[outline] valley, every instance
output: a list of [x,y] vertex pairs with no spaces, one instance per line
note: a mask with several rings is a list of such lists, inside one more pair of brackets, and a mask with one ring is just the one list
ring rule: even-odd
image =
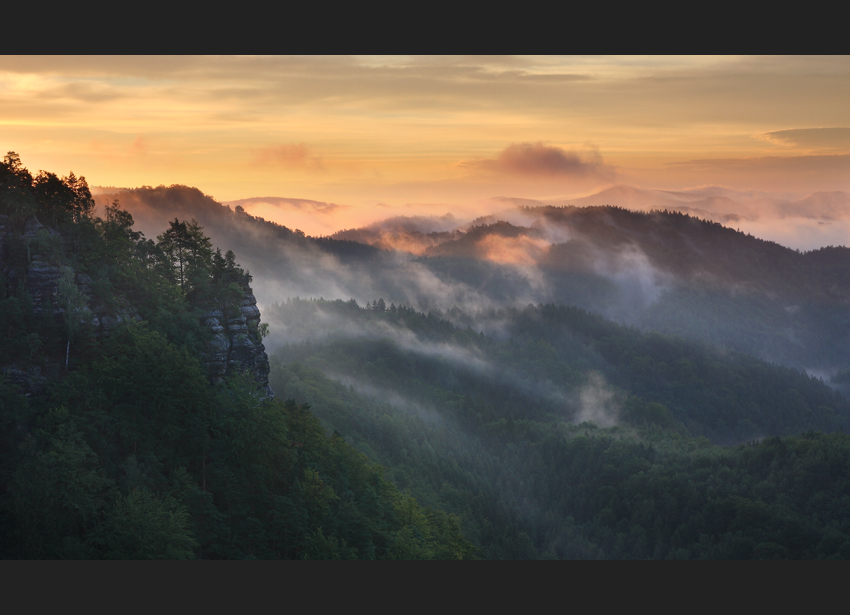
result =
[[850,248],[831,246],[802,252],[722,225],[719,216],[701,217],[711,204],[639,212],[622,205],[512,203],[484,217],[398,216],[318,238],[229,206],[184,185],[92,193],[82,178],[30,173],[11,152],[0,167],[0,230],[4,295],[0,304],[2,391],[2,555],[13,558],[323,558],[650,559],[845,558],[850,556],[850,519],[847,515],[850,411]]

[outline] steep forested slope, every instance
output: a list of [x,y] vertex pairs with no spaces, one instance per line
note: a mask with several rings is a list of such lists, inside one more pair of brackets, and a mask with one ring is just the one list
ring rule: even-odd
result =
[[[849,365],[846,247],[803,254],[677,213],[638,214],[614,207],[521,209],[461,229],[409,219],[337,236],[373,243],[314,238],[218,204],[195,189],[176,186],[127,191],[118,197],[177,237],[181,216],[249,264],[270,336],[251,315],[253,294],[231,255],[204,267],[216,301],[231,301],[233,313],[212,314],[203,282],[196,287],[163,243],[134,236],[120,207],[107,209],[106,221],[79,215],[68,229],[30,224],[31,243],[8,240],[12,256],[28,263],[26,294],[15,272],[7,276],[8,351],[18,366],[32,365],[34,338],[49,359],[23,379],[34,385],[29,403],[5,388],[7,450],[30,438],[6,473],[5,528],[16,537],[26,510],[50,509],[31,483],[70,499],[36,470],[74,450],[90,496],[69,533],[82,537],[60,552],[115,553],[120,527],[129,519],[188,518],[194,555],[213,557],[471,556],[479,550],[484,557],[703,558],[847,557],[850,550],[848,471],[848,400],[798,367],[837,370]],[[54,229],[83,296],[110,287],[103,297],[121,297],[106,318],[144,321],[84,333],[37,310],[50,293],[29,282],[50,279],[49,246]],[[218,334],[229,352],[246,341],[272,349],[270,383],[283,403],[255,398],[256,378],[213,378],[210,356]],[[175,351],[201,363],[197,396],[169,406],[169,374],[143,379],[131,367]],[[85,260],[65,240],[92,219],[91,238],[107,238],[111,216],[135,257],[97,257],[112,240],[91,239]],[[151,409],[115,383],[126,381],[139,390],[151,389]],[[107,263],[144,262],[138,271],[122,265],[104,274]],[[295,295],[341,298],[337,301],[302,301]],[[192,386],[195,377],[174,367],[172,371]],[[150,438],[153,422],[168,429]],[[16,554],[41,547],[18,543]],[[404,488],[430,511],[397,491]],[[76,297],[69,283],[59,297]],[[54,512],[41,530],[63,516]],[[70,344],[70,369],[62,368]],[[39,377],[62,382],[46,387]]]
[[798,368],[831,374],[850,367],[850,248],[832,246],[804,254],[712,222],[673,211],[635,212],[618,207],[518,207],[465,225],[452,218],[394,218],[359,229],[348,229],[329,238],[315,238],[218,203],[192,187],[143,187],[117,193],[123,207],[145,220],[146,228],[159,229],[175,214],[185,219],[197,219],[218,246],[236,251],[262,285],[261,304],[294,296],[370,299],[375,297],[425,310],[459,307],[468,312],[484,307],[519,307],[531,302],[575,305],[627,324],[728,347]]
[[[365,309],[352,302],[292,300],[267,310],[272,323],[285,323],[289,338],[299,341],[273,351],[271,382],[280,395],[310,402],[319,417],[374,460],[386,466],[393,480],[425,502],[461,517],[465,534],[492,558],[556,557],[818,557],[843,553],[850,547],[848,517],[834,508],[833,499],[849,497],[847,482],[836,481],[850,461],[850,440],[839,432],[827,438],[813,432],[796,439],[763,438],[812,430],[839,431],[849,426],[850,410],[847,400],[816,378],[745,355],[725,354],[698,344],[622,327],[576,308],[545,306],[495,312],[469,320],[489,323],[492,335],[457,327],[445,319],[375,300]],[[816,506],[806,485],[819,471],[822,455],[832,456],[828,479],[818,479]],[[758,521],[734,520],[740,508],[760,511]],[[719,447],[701,435],[722,443],[750,441],[735,448]],[[776,462],[763,460],[790,449],[797,452]],[[845,529],[827,541],[832,524]],[[787,496],[785,488],[807,496]]]
[[[717,344],[818,373],[834,373],[850,363],[850,248],[832,246],[804,254],[710,222],[676,212],[633,212],[617,207],[538,207],[519,209],[481,218],[463,231],[428,235],[432,243],[417,250],[422,255],[416,262],[436,276],[444,287],[472,289],[458,305],[474,310],[484,304],[502,306],[544,302],[574,305],[641,328]],[[392,237],[397,245],[423,243],[415,229],[424,223],[409,221],[403,238],[396,222],[383,231],[376,224],[363,231],[347,231],[336,236],[357,236],[380,244]],[[423,303],[416,306],[427,309],[440,306]],[[395,300],[399,295],[386,293],[387,300]]]
[[215,250],[199,224],[174,219],[153,242],[134,230],[132,216],[112,203],[99,218],[85,180],[42,172],[34,177],[11,152],[0,165],[0,340],[0,556],[16,558],[469,558],[477,553],[463,537],[454,517],[423,507],[384,478],[382,470],[335,435],[329,436],[307,406],[273,399],[267,383],[268,363],[261,340],[266,332],[249,285],[252,277],[236,264],[234,253]]

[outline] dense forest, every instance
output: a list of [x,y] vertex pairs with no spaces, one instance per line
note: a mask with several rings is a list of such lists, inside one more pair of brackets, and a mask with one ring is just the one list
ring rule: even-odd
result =
[[[154,241],[133,230],[132,216],[113,203],[98,217],[85,179],[48,173],[31,174],[11,152],[0,166],[0,229],[3,279],[0,288],[0,368],[0,555],[9,558],[157,558],[458,559],[476,557],[478,552],[463,536],[455,517],[423,506],[384,477],[384,472],[336,434],[329,434],[307,405],[272,398],[263,387],[261,366],[253,365],[246,347],[262,358],[263,324],[251,329],[252,303],[244,298],[250,276],[236,264],[234,253],[215,250],[197,222],[174,220]],[[218,314],[234,332],[223,377],[216,370],[221,326],[211,314]]]
[[[319,239],[222,205],[187,186],[138,188],[97,205],[84,178],[28,171],[12,151],[0,163],[0,552],[3,558],[592,559],[769,559],[850,557],[850,423],[846,247],[802,254],[677,212],[641,214],[614,207],[525,207],[463,226],[452,218],[400,219]],[[815,365],[836,375],[826,382],[801,369]]]
[[850,524],[838,501],[848,502],[850,441],[843,433],[850,421],[850,403],[817,378],[746,355],[725,353],[691,342],[626,328],[576,308],[544,305],[489,315],[501,323],[500,340],[453,324],[444,318],[376,300],[363,307],[351,301],[292,300],[267,310],[273,322],[286,322],[294,340],[321,327],[322,335],[282,347],[272,355],[271,384],[280,395],[311,403],[319,417],[370,457],[389,469],[392,480],[427,504],[459,516],[465,534],[490,558],[699,558],[848,557]]
[[[850,318],[846,317],[850,290],[850,247],[830,246],[803,253],[679,211],[633,212],[618,206],[517,206],[473,221],[446,216],[395,217],[325,237],[313,237],[248,213],[240,204],[231,209],[194,188],[179,185],[135,188],[97,196],[99,204],[116,197],[150,235],[157,234],[176,215],[185,220],[197,219],[217,246],[235,251],[263,290],[266,304],[296,296],[355,299],[362,304],[380,297],[424,312],[457,308],[469,315],[491,308],[518,308],[537,303],[576,306],[620,323],[740,351],[828,378],[850,367]],[[277,333],[273,327],[270,340],[277,344]]]

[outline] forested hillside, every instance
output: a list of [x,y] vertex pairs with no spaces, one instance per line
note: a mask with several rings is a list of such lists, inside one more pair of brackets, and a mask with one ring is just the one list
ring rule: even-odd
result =
[[113,202],[99,218],[85,179],[42,172],[33,176],[11,152],[0,165],[0,344],[0,556],[8,558],[216,558],[403,559],[476,557],[477,551],[462,535],[456,519],[440,511],[425,508],[384,478],[383,471],[334,434],[330,436],[306,405],[274,399],[267,383],[268,363],[261,341],[266,332],[250,288],[251,276],[237,265],[234,253],[215,250],[198,222],[174,219],[154,241],[134,230],[132,216]]
[[193,187],[161,186],[122,191],[98,199],[117,197],[143,227],[159,231],[176,215],[186,220],[196,219],[222,250],[235,250],[261,286],[261,304],[300,297],[354,298],[362,303],[378,297],[425,311],[458,308],[469,314],[485,308],[523,307],[529,303],[574,305],[622,323],[733,349],[828,377],[850,366],[850,247],[828,247],[804,253],[677,211],[636,212],[614,206],[574,207],[515,207],[468,222],[450,217],[396,217],[320,239],[218,203]]
[[681,558],[846,557],[850,552],[850,518],[834,505],[850,496],[844,474],[850,462],[850,440],[842,433],[850,423],[850,403],[820,380],[746,355],[724,354],[698,344],[622,327],[576,308],[549,305],[489,313],[493,336],[459,327],[440,317],[376,300],[361,308],[355,302],[291,300],[267,310],[272,323],[285,323],[292,343],[273,352],[271,382],[278,394],[311,403],[319,417],[374,460],[390,469],[390,478],[425,503],[459,516],[465,533],[489,558]]
[[[320,239],[219,204],[196,189],[179,186],[134,189],[97,205],[84,178],[29,172],[12,152],[0,166],[0,556],[8,558],[302,558],[370,559],[850,558],[850,418],[846,247],[801,253],[675,212],[641,214],[614,207],[519,208],[469,224],[451,218],[400,218]],[[828,382],[808,374],[802,366],[837,374]]]

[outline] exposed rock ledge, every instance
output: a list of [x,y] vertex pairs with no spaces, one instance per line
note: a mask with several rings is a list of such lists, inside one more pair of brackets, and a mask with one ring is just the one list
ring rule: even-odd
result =
[[237,371],[246,369],[252,373],[259,386],[261,393],[269,397],[274,397],[268,381],[270,368],[265,348],[260,339],[258,331],[260,320],[260,312],[256,305],[256,300],[246,279],[242,279],[240,285],[243,291],[243,297],[239,306],[222,306],[208,311],[205,316],[205,324],[214,335],[213,340],[208,343],[204,359],[207,370],[213,382],[220,382],[228,375]]
[[[260,312],[246,276],[239,284],[244,292],[239,306],[216,306],[205,314],[205,323],[213,335],[202,358],[211,381],[219,383],[227,376],[243,370],[251,372],[258,384],[261,396],[274,397],[268,381],[270,369],[267,355],[259,335]],[[76,286],[88,299],[86,319],[93,324],[97,337],[107,337],[120,322],[129,320],[142,321],[135,307],[118,297],[114,303],[118,305],[111,310],[99,305],[92,305],[91,279],[88,275],[74,272],[71,267],[51,262],[51,258],[35,253],[28,254],[28,264],[25,271],[9,266],[3,259],[3,250],[11,232],[7,216],[0,216],[0,269],[5,275],[10,289],[22,282],[32,298],[36,312],[51,312],[60,320],[64,311],[59,305],[58,296],[59,280],[69,271],[73,273]],[[40,367],[33,365],[0,365],[0,371],[10,381],[20,386],[27,396],[43,391],[46,380]],[[58,238],[59,234],[32,218],[27,221],[23,237],[28,245],[39,233]]]

